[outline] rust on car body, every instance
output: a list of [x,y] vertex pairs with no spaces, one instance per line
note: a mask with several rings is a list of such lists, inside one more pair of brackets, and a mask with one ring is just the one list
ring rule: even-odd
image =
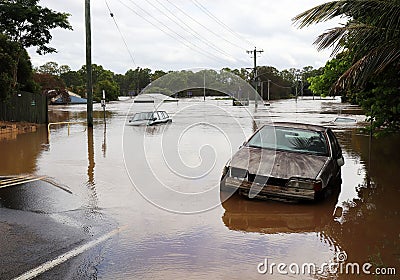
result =
[[341,167],[344,163],[341,149],[333,132],[328,128],[321,126],[307,124],[289,123],[285,122],[265,125],[253,134],[225,166],[221,183],[221,190],[230,189],[250,197],[281,199],[287,199],[314,200],[325,194],[328,187],[340,181]]

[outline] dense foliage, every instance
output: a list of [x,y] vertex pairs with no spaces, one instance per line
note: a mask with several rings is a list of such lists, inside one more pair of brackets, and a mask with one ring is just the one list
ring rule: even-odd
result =
[[335,58],[327,63],[321,76],[310,80],[312,89],[316,91],[331,89],[331,92],[341,92],[345,99],[362,106],[373,122],[373,127],[381,127],[388,131],[398,131],[400,127],[400,100],[399,96],[400,82],[398,78],[400,71],[400,0],[341,0],[326,3],[315,7],[295,17],[294,21],[300,24],[301,28],[336,17],[346,17],[348,20],[346,24],[329,30],[319,36],[315,42],[320,49],[332,47]]
[[14,63],[9,64],[12,78],[11,89],[15,91],[18,85],[18,67],[21,66],[20,59],[24,60],[23,56],[27,57],[25,48],[33,47],[37,47],[37,52],[41,54],[55,52],[55,49],[47,45],[52,38],[50,30],[58,27],[68,29],[72,29],[68,21],[69,14],[56,12],[44,7],[38,6],[39,0],[0,0],[0,34],[5,35],[7,39],[13,42],[13,57]]
[[[26,51],[20,53],[16,47],[17,43],[11,41],[4,35],[0,34],[0,100],[4,100],[15,90],[19,90],[33,92],[37,90],[37,87],[34,82],[32,76],[32,67],[30,59]],[[14,78],[19,82],[14,87]],[[16,68],[17,72],[15,74],[13,69]]]

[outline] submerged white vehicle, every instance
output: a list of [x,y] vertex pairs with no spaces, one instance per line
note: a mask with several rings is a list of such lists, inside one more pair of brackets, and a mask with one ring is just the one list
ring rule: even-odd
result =
[[172,120],[167,113],[168,112],[162,111],[155,111],[151,112],[140,112],[135,114],[129,121],[129,125],[137,125],[135,126],[142,125],[150,125],[148,126],[164,123],[172,122]]

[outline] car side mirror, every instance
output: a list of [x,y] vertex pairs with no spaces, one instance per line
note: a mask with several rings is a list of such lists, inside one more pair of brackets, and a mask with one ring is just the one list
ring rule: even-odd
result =
[[156,121],[158,119],[155,117],[151,120]]
[[337,158],[337,163],[339,167],[343,166],[345,162],[344,163],[344,159],[342,155],[338,160]]

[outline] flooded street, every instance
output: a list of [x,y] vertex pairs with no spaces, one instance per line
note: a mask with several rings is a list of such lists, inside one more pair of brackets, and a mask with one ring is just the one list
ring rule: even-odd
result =
[[[206,101],[196,98],[162,104],[158,109],[166,111],[174,119],[172,123],[148,127],[127,126],[127,114],[155,109],[153,104],[132,104],[132,98],[108,104],[105,122],[100,104],[94,104],[94,129],[86,129],[86,105],[50,106],[49,117],[51,122],[71,121],[76,123],[69,125],[52,125],[49,134],[45,125],[32,133],[20,134],[14,139],[0,140],[0,176],[32,174],[47,177],[48,182],[36,181],[23,185],[0,189],[0,244],[2,252],[0,263],[0,279],[12,279],[56,257],[95,240],[99,241],[40,275],[40,279],[397,279],[397,275],[377,275],[376,268],[394,268],[400,274],[400,204],[397,200],[400,196],[400,184],[396,175],[400,173],[400,135],[391,135],[370,141],[369,134],[361,133],[357,125],[333,123],[335,117],[356,111],[352,106],[341,104],[339,99],[307,99],[271,101],[270,107],[259,104],[255,111],[253,103],[249,107],[232,106],[232,100],[216,100],[208,96]],[[241,144],[262,124],[271,121],[290,121],[320,124],[331,127],[339,139],[345,159],[341,187],[323,202],[301,204],[251,200],[235,195],[228,199],[220,195],[219,183],[224,165]],[[353,273],[321,273],[317,275],[290,273],[288,266],[294,264],[315,263],[317,268],[334,262],[345,263],[371,264],[370,275]],[[258,271],[272,264],[286,263],[286,273],[279,273],[277,265],[263,275]],[[363,122],[366,117],[359,115],[346,115]]]

